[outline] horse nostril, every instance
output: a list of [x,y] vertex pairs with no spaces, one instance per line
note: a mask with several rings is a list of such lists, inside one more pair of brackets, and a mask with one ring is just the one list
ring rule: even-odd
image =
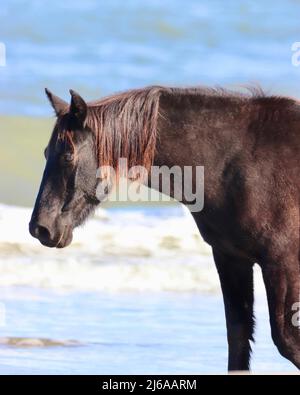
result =
[[40,240],[48,241],[51,237],[50,232],[47,227],[37,224],[33,223],[30,223],[29,230],[30,228],[30,233],[31,233],[33,237],[37,238]]
[[49,240],[50,238],[50,234],[49,230],[45,227],[37,224],[35,232],[37,237],[40,239],[45,240]]

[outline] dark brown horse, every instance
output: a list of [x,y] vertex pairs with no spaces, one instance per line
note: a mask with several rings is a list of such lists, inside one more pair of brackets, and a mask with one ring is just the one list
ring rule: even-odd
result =
[[57,115],[57,120],[49,143],[45,151],[47,162],[30,223],[30,233],[46,246],[62,248],[71,242],[73,228],[81,224],[100,202],[96,195],[97,182],[96,172],[99,165],[110,165],[117,169],[118,157],[127,158],[129,166],[142,165],[148,168],[153,164],[172,166],[205,166],[204,209],[192,214],[203,238],[211,245],[223,292],[227,325],[229,352],[228,370],[248,370],[251,349],[250,342],[253,338],[254,317],[253,312],[253,265],[258,262],[262,271],[268,299],[272,337],[281,354],[300,368],[300,331],[295,316],[299,311],[300,280],[299,249],[300,135],[300,104],[291,98],[266,96],[260,91],[248,95],[236,94],[221,90],[151,87],[145,89],[130,91],[87,104],[76,92],[70,91],[72,99],[70,105],[46,90],[47,95]]

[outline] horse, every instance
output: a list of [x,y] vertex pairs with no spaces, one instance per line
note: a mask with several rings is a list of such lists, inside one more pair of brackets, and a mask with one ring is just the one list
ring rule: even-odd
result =
[[99,181],[96,175],[100,165],[108,165],[117,170],[119,157],[126,158],[129,166],[142,166],[146,168],[153,166],[205,166],[204,208],[192,215],[203,239],[211,246],[214,260],[220,280],[225,310],[228,348],[228,371],[250,370],[251,345],[254,340],[253,283],[253,267],[256,262],[261,268],[267,295],[272,338],[280,353],[300,369],[300,341],[299,320],[294,317],[299,309],[300,281],[299,217],[300,171],[300,104],[294,98],[266,95],[260,88],[241,93],[218,88],[178,88],[152,86],[119,93],[88,103],[76,91],[70,90],[71,100],[69,104],[46,89],[46,94],[56,114],[56,122],[49,142],[45,150],[46,164],[29,226],[29,232],[45,246],[63,248],[71,243],[73,229],[83,223],[100,202],[96,192]]

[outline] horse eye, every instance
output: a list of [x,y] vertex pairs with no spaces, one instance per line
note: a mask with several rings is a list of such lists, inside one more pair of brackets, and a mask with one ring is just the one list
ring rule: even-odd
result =
[[66,162],[72,162],[74,158],[74,157],[73,153],[67,152],[69,153],[65,153],[63,157]]

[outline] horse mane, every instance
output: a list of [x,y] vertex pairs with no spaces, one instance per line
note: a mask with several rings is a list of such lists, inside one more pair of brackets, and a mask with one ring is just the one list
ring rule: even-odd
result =
[[88,108],[86,121],[86,125],[95,133],[96,139],[97,154],[99,166],[110,166],[117,170],[120,158],[127,158],[128,169],[134,166],[142,166],[149,171],[154,159],[158,131],[157,128],[159,113],[159,100],[162,93],[167,93],[179,97],[183,95],[214,97],[221,100],[248,101],[265,103],[277,108],[279,104],[292,103],[290,98],[271,96],[266,95],[262,89],[258,86],[243,86],[247,91],[243,93],[222,88],[193,87],[187,88],[173,88],[158,86],[152,86],[144,88],[131,90],[119,93],[88,103]]
[[128,91],[107,97],[94,102],[88,103],[88,109],[86,121],[86,125],[95,133],[97,151],[99,166],[111,166],[118,171],[118,166],[119,158],[127,158],[128,169],[133,166],[142,166],[149,170],[153,162],[155,151],[157,135],[157,125],[159,105],[159,100],[162,90],[167,89],[157,86]]
[[[119,93],[88,103],[88,110],[86,124],[96,134],[96,142],[98,161],[99,166],[110,166],[117,170],[118,166],[119,158],[127,158],[128,168],[138,165],[143,167],[149,170],[154,158],[157,136],[157,122],[159,114],[159,98],[164,91],[174,95],[188,94],[191,95],[199,95],[229,97],[235,97],[240,98],[244,95],[221,88],[208,88],[202,87],[180,88],[170,88],[159,86],[151,86],[144,88],[131,90]],[[262,91],[258,89],[252,89],[252,96],[258,96],[262,95]]]

